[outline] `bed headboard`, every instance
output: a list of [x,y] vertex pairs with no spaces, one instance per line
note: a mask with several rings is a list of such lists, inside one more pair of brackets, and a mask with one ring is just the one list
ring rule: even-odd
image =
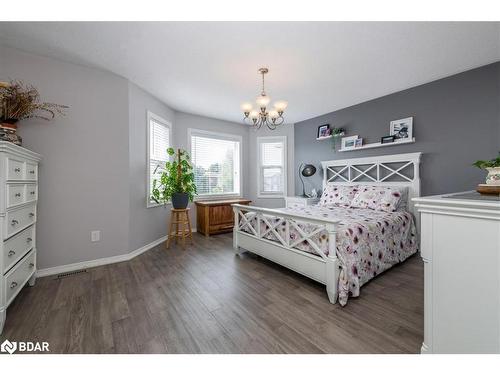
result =
[[411,199],[420,196],[420,176],[419,169],[421,153],[417,153],[413,153],[389,155],[337,160],[325,161],[321,162],[323,170],[323,189],[329,184],[348,185],[400,186],[408,187],[408,207],[417,219],[418,215]]

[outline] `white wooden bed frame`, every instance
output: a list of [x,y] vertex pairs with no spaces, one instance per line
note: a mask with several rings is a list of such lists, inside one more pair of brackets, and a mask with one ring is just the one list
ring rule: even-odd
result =
[[[340,221],[323,218],[313,218],[309,216],[286,213],[280,210],[233,204],[235,222],[233,232],[233,247],[237,255],[247,250],[319,282],[326,285],[329,300],[332,304],[336,303],[338,294],[339,261],[336,255],[336,225]],[[399,186],[408,187],[408,193],[407,202],[409,211],[414,215],[419,229],[418,216],[411,198],[420,197],[420,178],[419,169],[421,153],[410,153],[340,160],[322,161],[323,175],[323,190],[328,184],[343,185]],[[329,241],[329,256],[325,255],[311,238],[323,230],[328,231]],[[315,255],[293,248],[299,243],[306,240],[319,256]],[[297,222],[306,222],[320,226],[308,234],[298,226]],[[300,234],[300,238],[293,241],[289,239],[289,232],[292,227]],[[285,223],[285,239],[280,235],[276,228]],[[268,233],[273,233],[277,241],[264,238]],[[277,223],[271,224],[270,217],[276,217],[280,219]],[[266,231],[261,231],[261,221],[269,227]],[[256,218],[256,227],[251,223]],[[252,233],[245,232],[245,228]]]

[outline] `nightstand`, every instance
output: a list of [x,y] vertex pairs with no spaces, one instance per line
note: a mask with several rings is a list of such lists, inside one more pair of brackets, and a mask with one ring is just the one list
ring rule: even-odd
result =
[[315,205],[320,201],[320,198],[314,198],[298,196],[288,196],[290,197],[285,197],[285,201],[287,209],[288,208],[300,208]]

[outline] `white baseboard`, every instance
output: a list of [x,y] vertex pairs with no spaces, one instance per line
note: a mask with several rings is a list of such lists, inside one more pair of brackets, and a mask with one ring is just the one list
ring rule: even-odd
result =
[[[153,248],[167,240],[168,236],[164,236],[131,252],[126,254],[110,257],[103,258],[87,261],[52,267],[36,270],[37,277],[42,277],[60,274],[84,269],[126,261],[130,260],[143,253]],[[196,228],[192,228],[192,232],[196,232]]]

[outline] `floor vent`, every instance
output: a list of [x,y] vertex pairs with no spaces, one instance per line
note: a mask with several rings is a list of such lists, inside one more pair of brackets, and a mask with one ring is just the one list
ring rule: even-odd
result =
[[81,270],[65,273],[64,273],[57,275],[55,279],[60,279],[69,277],[77,275],[83,273],[87,273],[87,272],[86,268],[85,270]]

